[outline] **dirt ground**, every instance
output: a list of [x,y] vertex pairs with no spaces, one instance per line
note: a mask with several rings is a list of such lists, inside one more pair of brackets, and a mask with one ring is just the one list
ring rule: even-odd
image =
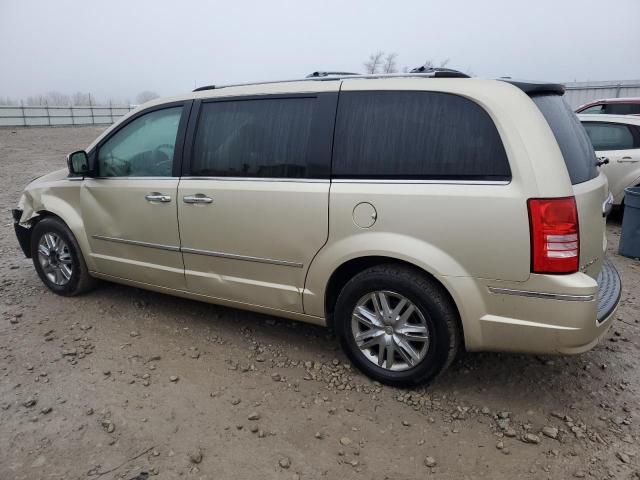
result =
[[65,153],[85,146],[101,131],[96,127],[0,129],[0,208],[5,212],[0,230],[0,479],[114,479],[149,478],[228,479],[415,479],[495,479],[640,478],[639,323],[640,262],[616,255],[620,229],[620,217],[609,220],[609,252],[625,283],[622,303],[608,338],[590,352],[572,358],[466,353],[429,388],[402,390],[377,385],[351,368],[330,332],[322,328],[104,283],[95,292],[76,298],[63,298],[48,292],[18,248],[9,214],[25,185],[36,176],[64,166]]

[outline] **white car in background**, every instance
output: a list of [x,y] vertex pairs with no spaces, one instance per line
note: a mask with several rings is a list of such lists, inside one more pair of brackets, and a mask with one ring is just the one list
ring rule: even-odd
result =
[[580,114],[578,116],[589,136],[600,162],[608,160],[608,163],[602,164],[601,167],[608,178],[610,190],[614,197],[614,205],[621,205],[624,200],[624,188],[640,185],[640,117],[626,115]]

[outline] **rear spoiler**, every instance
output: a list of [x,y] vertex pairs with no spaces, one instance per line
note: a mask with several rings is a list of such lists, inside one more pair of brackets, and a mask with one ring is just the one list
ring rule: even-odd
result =
[[499,78],[498,80],[514,85],[530,96],[544,94],[548,94],[563,95],[565,92],[565,87],[563,84],[532,81],[521,81],[508,78]]

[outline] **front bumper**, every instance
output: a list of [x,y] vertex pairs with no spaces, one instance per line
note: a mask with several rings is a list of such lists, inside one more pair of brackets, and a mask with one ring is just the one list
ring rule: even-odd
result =
[[540,354],[577,354],[591,349],[607,331],[611,325],[621,297],[621,284],[619,275],[613,263],[605,259],[597,281],[583,273],[567,275],[533,275],[526,283],[502,285],[495,281],[475,279],[474,284],[459,285],[465,294],[460,300],[466,347],[472,351],[503,351]]
[[13,209],[12,212],[15,233],[21,248],[24,254],[27,258],[31,258],[31,249],[30,245],[31,237],[31,229],[21,225],[19,222],[22,216],[23,211],[19,209]]

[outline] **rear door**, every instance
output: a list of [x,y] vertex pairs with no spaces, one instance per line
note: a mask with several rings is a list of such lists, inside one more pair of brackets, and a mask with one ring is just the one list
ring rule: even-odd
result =
[[336,81],[335,92],[309,93],[209,99],[196,103],[198,123],[193,125],[193,143],[187,147],[185,170],[178,189],[178,214],[187,288],[193,292],[221,299],[279,310],[302,312],[302,293],[305,275],[311,260],[327,240],[330,158],[338,85]]
[[597,161],[594,150],[588,136],[577,117],[561,96],[556,94],[532,95],[533,100],[547,121],[555,137],[563,156],[570,179],[572,183],[577,206],[580,235],[580,270],[594,278],[599,275],[606,246],[606,219],[603,213],[603,205],[609,193],[606,178],[600,175],[596,165]]
[[610,162],[601,167],[607,176],[610,189],[616,200],[620,204],[626,187],[631,185],[640,175],[640,133],[635,126],[631,125],[601,121],[585,121],[583,124],[598,156],[607,158]]

